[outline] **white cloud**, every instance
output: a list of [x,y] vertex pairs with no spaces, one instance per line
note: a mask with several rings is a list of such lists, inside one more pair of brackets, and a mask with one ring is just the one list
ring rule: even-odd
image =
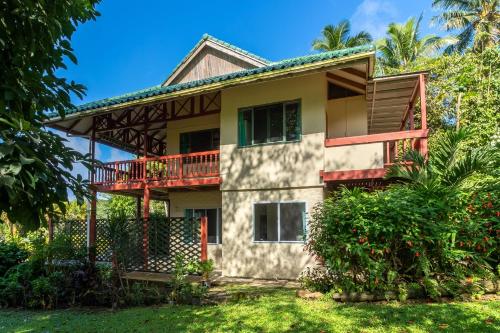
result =
[[397,19],[398,15],[398,11],[395,5],[391,1],[385,0],[364,0],[356,9],[353,15],[350,19],[353,29],[353,33],[362,30],[369,32],[375,40],[384,36],[389,23]]

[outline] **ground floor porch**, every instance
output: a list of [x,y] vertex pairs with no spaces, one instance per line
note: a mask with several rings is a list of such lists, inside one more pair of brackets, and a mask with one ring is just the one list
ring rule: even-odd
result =
[[[166,189],[159,198],[167,203],[168,216],[159,219],[152,215],[145,219],[144,191],[125,192],[129,195],[136,195],[138,217],[130,220],[131,242],[133,249],[128,257],[127,271],[139,274],[171,273],[176,255],[181,254],[188,260],[214,260],[215,269],[222,277],[269,279],[282,279],[295,280],[306,267],[314,265],[315,261],[304,249],[308,226],[308,220],[316,204],[324,199],[326,189],[322,186],[297,188],[234,191],[225,191],[213,186],[208,187]],[[91,248],[95,248],[92,259],[98,261],[111,261],[112,257],[109,246],[110,237],[103,226],[105,221],[98,219],[88,219],[88,243]]]

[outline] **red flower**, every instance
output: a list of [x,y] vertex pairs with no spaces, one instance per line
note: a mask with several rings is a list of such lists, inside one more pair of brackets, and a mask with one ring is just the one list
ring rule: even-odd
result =
[[417,251],[415,254],[416,257],[419,257],[420,255],[419,251],[418,253]]

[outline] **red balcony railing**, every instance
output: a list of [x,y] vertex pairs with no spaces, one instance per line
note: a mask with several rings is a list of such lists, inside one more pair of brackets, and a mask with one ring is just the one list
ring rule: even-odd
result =
[[110,185],[126,183],[152,182],[157,181],[184,180],[212,177],[219,177],[220,150],[210,151],[185,154],[171,155],[149,158],[143,158],[132,160],[112,162],[96,165],[94,169],[94,174],[92,184],[97,185]]
[[403,160],[407,152],[411,149],[419,151],[423,156],[427,156],[427,145],[428,129],[422,129],[420,130],[412,130],[368,135],[327,139],[325,141],[325,147],[333,147],[383,142],[383,147],[384,165],[387,166]]

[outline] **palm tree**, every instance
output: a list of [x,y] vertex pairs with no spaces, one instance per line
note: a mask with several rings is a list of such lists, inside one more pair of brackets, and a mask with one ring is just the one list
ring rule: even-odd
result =
[[392,23],[389,24],[386,37],[377,42],[378,51],[380,52],[382,65],[395,68],[404,67],[415,61],[419,58],[425,56],[429,56],[454,40],[449,37],[441,37],[433,35],[427,35],[420,38],[420,24],[422,20],[422,15],[417,19],[411,16],[404,24]]
[[322,38],[313,41],[312,46],[314,50],[325,51],[332,51],[352,47],[363,45],[372,42],[372,37],[368,32],[362,31],[353,36],[350,36],[350,32],[351,28],[349,20],[343,20],[337,25],[329,25],[325,26],[322,32]]
[[499,10],[500,4],[500,0],[433,0],[433,7],[440,9],[443,12],[433,18],[434,21],[442,24],[446,31],[461,30],[457,37],[457,43],[448,47],[444,52],[452,52],[454,51],[463,52],[467,47],[472,45],[473,50],[481,52],[484,48],[495,45],[499,42],[500,28],[500,14]]
[[475,148],[467,147],[467,141],[470,137],[471,133],[463,128],[456,131],[447,131],[435,146],[434,146],[428,160],[417,151],[410,151],[401,162],[394,165],[389,169],[386,177],[402,180],[422,190],[432,192],[439,191],[444,188],[452,190],[467,184],[475,173],[481,173],[494,175],[498,176],[500,158],[498,147],[494,146]]

